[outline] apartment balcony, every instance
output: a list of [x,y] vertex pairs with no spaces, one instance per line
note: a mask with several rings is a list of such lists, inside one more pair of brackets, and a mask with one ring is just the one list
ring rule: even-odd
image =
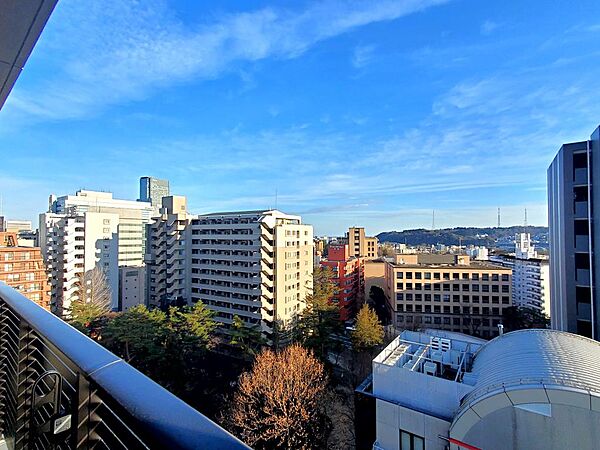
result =
[[9,449],[46,448],[163,449],[167,448],[190,449],[206,448],[215,449],[248,449],[243,443],[116,356],[53,315],[7,286],[0,286],[0,429]]
[[575,202],[574,205],[574,218],[577,219],[587,219],[588,217],[588,202],[586,201],[581,201],[579,202]]
[[590,286],[590,271],[587,269],[576,269],[576,284],[580,286]]
[[588,173],[587,168],[576,168],[574,171],[574,177],[573,184],[579,186],[588,184]]
[[202,253],[194,256],[200,259],[209,259],[215,261],[230,261],[253,262],[258,262],[258,256],[229,255],[218,253]]
[[575,250],[578,252],[589,252],[589,236],[585,235],[575,235]]

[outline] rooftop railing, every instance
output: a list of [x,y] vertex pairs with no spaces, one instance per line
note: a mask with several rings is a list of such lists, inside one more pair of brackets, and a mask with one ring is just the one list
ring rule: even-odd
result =
[[0,283],[0,429],[8,449],[248,449],[245,444],[122,360],[57,317],[46,311],[5,284]]

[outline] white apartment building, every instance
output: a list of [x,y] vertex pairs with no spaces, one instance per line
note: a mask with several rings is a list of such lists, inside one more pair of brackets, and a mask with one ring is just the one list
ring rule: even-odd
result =
[[[146,227],[150,222],[153,209],[150,203],[118,199],[114,199],[112,193],[80,190],[76,194],[50,198],[48,213],[40,214],[40,245],[52,276],[56,281],[52,288],[52,302],[56,304],[55,311],[60,314],[70,302],[78,279],[76,275],[83,269],[87,271],[98,265],[106,271],[112,292],[112,308],[117,310],[119,303],[119,267],[138,267],[143,265],[146,242]],[[82,238],[75,243],[70,237],[73,231],[69,227],[77,228],[78,238]],[[81,268],[81,261],[77,261],[75,266],[70,265],[74,259],[85,259],[85,264]]]
[[153,206],[148,202],[118,199],[113,198],[113,194],[109,192],[103,192],[84,190],[78,190],[75,195],[67,195],[56,198],[50,196],[49,212],[60,214],[81,214],[89,211],[103,213],[110,213],[117,214],[119,218],[118,230],[119,238],[119,247],[118,262],[119,266],[139,266],[143,264],[144,260],[146,241],[146,225],[150,223],[153,212]]
[[531,329],[502,334],[489,342],[458,333],[430,330],[422,332],[404,331],[374,359],[372,380],[365,380],[357,390],[364,395],[375,398],[376,420],[376,439],[373,450],[443,450],[476,449],[495,450],[528,449],[597,449],[600,438],[600,376],[597,369],[600,358],[600,343],[577,335],[553,330]]
[[304,309],[306,296],[312,292],[313,255],[314,249],[312,226],[303,224],[300,216],[288,215],[276,210],[232,212],[201,215],[191,221],[191,251],[187,258],[191,266],[189,293],[192,302],[202,301],[217,314],[216,318],[226,330],[236,314],[250,326],[260,326],[267,338],[272,338],[275,324],[286,326]]
[[546,258],[539,257],[534,247],[531,242],[529,233],[518,233],[515,240],[516,244],[515,254],[493,256],[490,258],[493,262],[512,269],[513,273],[512,280],[512,290],[513,304],[516,306],[532,308],[549,315],[550,313],[550,275],[549,260]]
[[154,218],[152,223],[149,227],[146,260],[147,284],[147,302],[154,306],[165,306],[174,303],[187,301],[188,271],[186,257],[186,234],[191,218],[187,213],[186,198],[181,196],[169,196],[162,198],[161,216]]
[[118,234],[119,218],[118,214],[95,212],[90,212],[67,214],[44,213],[40,215],[40,235],[44,237],[41,241],[42,254],[45,260],[47,269],[51,277],[51,310],[60,316],[69,308],[72,301],[77,299],[78,285],[83,274],[97,266],[101,267],[105,271],[112,294],[111,307],[116,308],[118,304],[119,273],[118,262],[119,239]]

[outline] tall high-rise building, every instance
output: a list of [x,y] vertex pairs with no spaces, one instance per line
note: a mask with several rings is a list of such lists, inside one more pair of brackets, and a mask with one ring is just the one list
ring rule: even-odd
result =
[[105,272],[107,281],[111,291],[111,305],[115,310],[118,306],[119,272],[118,268],[119,238],[118,232],[119,222],[119,215],[112,213],[94,212],[90,211],[78,213],[74,212],[68,213],[44,213],[40,215],[40,231],[43,256],[50,276],[51,288],[51,311],[60,316],[64,315],[70,307],[71,303],[79,298],[79,288],[82,276],[96,267],[100,267]]
[[350,227],[346,234],[346,238],[349,248],[349,256],[362,257],[368,259],[373,259],[378,257],[378,239],[375,237],[366,237],[365,230],[363,227]]
[[363,257],[350,257],[347,244],[329,246],[327,259],[321,260],[319,264],[323,267],[330,268],[333,272],[333,281],[336,286],[336,291],[331,301],[339,306],[341,320],[346,321],[355,317],[358,307],[363,303],[365,291],[364,285],[365,281],[365,262]]
[[286,326],[291,324],[296,316],[304,309],[306,296],[312,292],[313,255],[314,249],[312,225],[303,224],[300,216],[288,215],[276,210],[253,211],[218,213],[198,216],[191,221],[191,252],[187,252],[191,262],[190,283],[190,297],[192,302],[203,301],[208,307],[216,312],[216,318],[226,330],[232,322],[233,317],[237,315],[249,326],[259,326],[268,338],[273,339],[275,326]]
[[595,288],[596,280],[600,280],[600,253],[595,250],[595,243],[600,236],[600,210],[593,202],[600,197],[600,171],[596,168],[600,167],[600,127],[593,132],[590,140],[565,144],[559,150],[548,170],[548,216],[549,220],[551,320],[552,328],[575,333],[600,340],[600,299]]
[[40,248],[34,247],[25,247],[19,246],[17,234],[12,232],[0,232],[0,281],[5,283],[12,287],[31,300],[46,309],[50,310],[50,287]]
[[147,252],[146,257],[147,291],[146,297],[149,304],[156,306],[165,306],[187,301],[187,285],[189,281],[186,276],[189,272],[186,262],[186,239],[186,235],[191,217],[187,214],[186,198],[182,196],[168,196],[162,198],[162,205],[160,216],[155,217],[149,227]]
[[139,201],[151,203],[153,207],[157,210],[162,207],[162,198],[170,196],[169,181],[152,177],[140,177],[140,192]]
[[55,311],[59,313],[68,306],[76,294],[80,273],[93,269],[96,264],[105,270],[112,292],[112,307],[117,310],[119,303],[119,267],[138,267],[143,265],[146,245],[146,227],[150,222],[153,209],[149,203],[128,200],[114,199],[112,193],[81,190],[74,195],[68,195],[56,198],[51,195],[48,213],[40,214],[40,244],[47,264],[52,273],[52,293]]

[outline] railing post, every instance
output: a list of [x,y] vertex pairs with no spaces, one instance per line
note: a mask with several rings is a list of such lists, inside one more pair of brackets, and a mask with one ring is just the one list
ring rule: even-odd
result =
[[74,428],[73,436],[76,441],[72,444],[73,448],[86,450],[90,449],[90,436],[91,432],[90,428],[91,420],[91,399],[90,384],[80,372],[77,377],[77,382],[76,401],[73,402],[73,409],[72,416],[74,420],[73,426]]
[[16,392],[16,421],[15,426],[14,449],[17,450],[28,449],[29,445],[31,424],[31,407],[30,392],[33,382],[32,376],[33,369],[31,366],[31,331],[25,322],[19,318],[17,343],[18,349],[17,355]]

